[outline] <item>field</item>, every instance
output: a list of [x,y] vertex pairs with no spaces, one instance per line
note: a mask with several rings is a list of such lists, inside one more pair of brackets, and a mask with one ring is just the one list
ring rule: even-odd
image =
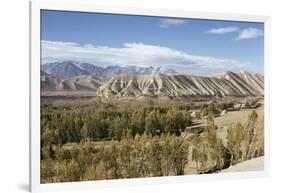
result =
[[[76,181],[112,179],[178,175],[201,174],[218,172],[229,167],[264,154],[263,139],[263,98],[246,98],[204,101],[199,102],[179,100],[171,100],[127,101],[126,106],[121,100],[103,101],[96,98],[71,100],[57,100],[51,97],[49,101],[44,98],[41,109],[41,182],[46,183]],[[243,167],[243,171],[248,171],[247,167]],[[253,171],[253,166],[248,168]]]

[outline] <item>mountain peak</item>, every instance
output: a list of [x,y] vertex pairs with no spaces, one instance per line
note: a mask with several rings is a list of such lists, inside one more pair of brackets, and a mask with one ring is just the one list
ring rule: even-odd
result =
[[75,65],[73,61],[65,61],[61,62],[58,62],[46,64],[42,66],[43,70],[43,71],[60,79],[65,79],[76,76],[85,75],[89,75],[89,73]]
[[249,72],[244,70],[240,70],[239,73],[239,74],[244,75],[248,75],[252,73]]
[[96,65],[89,63],[80,63],[75,61],[69,60],[65,60],[67,61],[48,63],[43,65],[42,67],[44,72],[46,72],[46,73],[54,76],[61,79],[68,78],[75,76],[84,75],[91,75],[98,76],[104,79],[108,79],[116,75],[126,74],[129,75],[139,75],[160,74],[164,74],[171,75],[178,74],[174,69],[161,66],[152,67],[152,66],[145,67],[143,66],[117,66],[119,65],[102,67],[103,66]]

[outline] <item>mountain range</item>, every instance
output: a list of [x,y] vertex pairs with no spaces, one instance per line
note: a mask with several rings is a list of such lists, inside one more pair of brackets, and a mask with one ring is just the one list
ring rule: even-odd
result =
[[104,79],[108,79],[116,75],[126,74],[127,75],[138,75],[155,74],[159,73],[168,74],[178,74],[176,71],[170,68],[158,67],[146,67],[128,66],[124,67],[120,66],[111,66],[103,67],[95,65],[88,63],[81,63],[73,61],[64,61],[62,62],[57,62],[49,63],[42,65],[41,70],[43,74],[48,74],[53,76],[58,79],[66,79],[77,76],[86,75],[90,75],[98,77]]
[[104,84],[98,89],[97,96],[106,98],[119,97],[140,97],[144,96],[161,97],[191,97],[195,96],[206,97],[224,97],[229,96],[234,97],[263,96],[264,92],[264,79],[262,75],[258,74],[253,74],[242,71],[238,73],[228,72],[215,76],[207,77],[188,75],[166,75],[162,74],[146,75],[133,76],[131,75],[123,75],[114,77]]
[[79,92],[87,91],[96,92],[103,82],[98,78],[94,76],[89,75],[85,75],[73,77],[64,80],[55,78],[55,77],[48,75],[46,76],[41,76],[41,89],[43,92],[46,91],[81,91]]
[[86,63],[76,63],[71,61],[51,63],[43,65],[41,69],[41,91],[75,91],[79,92],[88,91],[95,93],[98,97],[107,98],[134,97],[138,98],[143,96],[154,97],[214,97],[224,97],[228,96],[235,97],[260,96],[264,96],[264,77],[260,74],[255,74],[243,71],[237,73],[229,71],[218,75],[210,76],[197,76],[193,75],[179,74],[172,69],[168,69],[161,67],[143,67],[129,66],[125,67],[115,66],[102,67]]

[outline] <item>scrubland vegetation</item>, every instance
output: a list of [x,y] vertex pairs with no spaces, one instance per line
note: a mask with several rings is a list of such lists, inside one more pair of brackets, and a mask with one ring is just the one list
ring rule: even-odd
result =
[[[222,103],[197,103],[172,102],[157,104],[137,103],[127,104],[94,102],[90,104],[78,105],[63,105],[45,104],[41,106],[41,182],[45,183],[111,179],[180,175],[190,174],[187,168],[194,166],[197,174],[216,172],[233,165],[264,154],[263,133],[263,117],[259,117],[254,110],[250,113],[246,124],[237,122],[229,125],[227,129],[227,139],[225,143],[217,135],[217,126],[214,121],[214,117],[219,116],[222,111],[234,107],[232,102]],[[207,124],[202,133],[191,133],[186,128],[192,125],[194,119],[207,119]],[[191,116],[192,109],[197,109],[196,117]]]

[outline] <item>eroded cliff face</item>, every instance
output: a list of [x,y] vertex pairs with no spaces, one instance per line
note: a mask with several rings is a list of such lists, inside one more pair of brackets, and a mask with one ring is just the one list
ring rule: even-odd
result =
[[207,77],[188,75],[166,75],[162,74],[144,75],[122,75],[116,76],[100,86],[97,91],[97,96],[106,98],[117,97],[129,97],[152,96],[188,97],[189,96],[223,97],[228,96],[238,97],[255,96],[263,96],[264,92],[264,77],[259,74],[253,74],[242,71],[238,73],[228,72],[215,76]]

